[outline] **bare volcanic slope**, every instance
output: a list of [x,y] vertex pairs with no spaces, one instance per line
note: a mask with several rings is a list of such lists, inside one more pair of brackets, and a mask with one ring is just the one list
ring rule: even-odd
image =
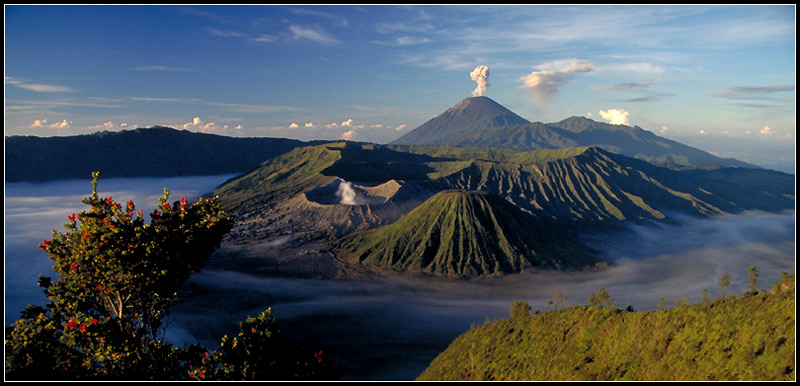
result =
[[358,232],[345,237],[336,244],[334,250],[338,258],[352,264],[360,264],[370,267],[449,277],[471,277],[517,273],[530,268],[563,269],[573,269],[591,266],[597,261],[593,251],[574,238],[543,223],[497,195],[472,191],[444,191],[438,193],[391,225],[376,229]]
[[729,158],[721,158],[704,151],[657,135],[638,126],[616,125],[594,121],[583,117],[571,117],[555,123],[529,122],[487,97],[475,97],[465,99],[449,109],[391,143],[393,145],[441,145],[499,147],[524,150],[551,149],[588,146],[597,146],[611,152],[647,161],[659,165],[679,168],[709,166],[758,168],[757,166]]
[[[392,144],[425,144],[460,145],[456,141],[463,136],[470,138],[487,128],[524,125],[530,122],[509,110],[488,97],[479,97],[467,98],[398,139]],[[488,144],[484,146],[492,146]]]
[[[216,193],[239,220],[233,232],[245,239],[279,233],[306,231],[323,231],[327,236],[338,237],[351,231],[390,223],[438,191],[449,190],[479,191],[500,195],[522,210],[538,217],[570,225],[602,225],[623,221],[656,221],[666,219],[671,211],[693,215],[708,216],[752,210],[781,210],[794,208],[794,179],[792,175],[764,170],[736,168],[732,169],[677,171],[591,147],[527,151],[493,148],[462,148],[450,146],[385,146],[351,143],[339,143],[300,148],[265,162],[258,169],[226,183]],[[353,190],[353,201],[345,203],[336,194],[347,185]],[[768,185],[753,183],[768,177],[772,182]]]

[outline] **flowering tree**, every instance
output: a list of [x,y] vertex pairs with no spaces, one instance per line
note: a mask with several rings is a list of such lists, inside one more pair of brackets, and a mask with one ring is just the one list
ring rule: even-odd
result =
[[86,379],[109,378],[140,379],[190,379],[198,374],[189,366],[202,363],[206,350],[196,346],[178,348],[163,342],[164,331],[162,321],[171,306],[181,299],[181,288],[187,278],[200,270],[232,226],[233,218],[225,214],[216,198],[199,199],[191,204],[184,198],[169,204],[169,192],[166,188],[157,208],[150,213],[150,223],[145,222],[142,209],[137,211],[132,200],[123,205],[110,198],[99,197],[96,190],[99,174],[93,172],[92,195],[83,200],[90,210],[68,216],[65,233],[52,230],[53,237],[38,246],[49,255],[59,280],[39,276],[39,283],[50,301],[46,308],[29,306],[14,325],[6,328],[6,376],[10,379]]

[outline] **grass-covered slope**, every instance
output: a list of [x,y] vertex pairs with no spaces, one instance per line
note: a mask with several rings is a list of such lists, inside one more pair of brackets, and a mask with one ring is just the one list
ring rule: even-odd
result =
[[333,181],[334,177],[326,176],[320,172],[341,158],[341,153],[335,149],[342,144],[332,144],[297,148],[290,152],[265,162],[259,167],[243,175],[230,180],[221,186],[215,193],[219,195],[227,210],[235,212],[245,212],[249,210],[256,210],[290,198],[300,193]]
[[527,212],[563,222],[591,224],[627,220],[658,220],[666,218],[669,211],[705,216],[753,210],[780,210],[794,208],[794,177],[784,173],[751,169],[724,169],[679,171],[656,166],[646,162],[608,152],[596,147],[583,147],[526,151],[498,148],[465,148],[450,146],[386,146],[350,143],[338,143],[299,148],[263,163],[260,168],[228,182],[216,192],[231,212],[243,213],[264,208],[331,182],[336,177],[355,182],[382,183],[392,180],[416,181],[430,191],[455,190],[480,191],[500,195]]
[[591,250],[567,234],[548,227],[544,224],[497,195],[477,192],[457,191],[444,191],[438,193],[391,225],[376,229],[355,233],[345,237],[335,247],[337,257],[347,262],[371,267],[450,277],[469,277],[516,273],[531,267],[562,269],[584,268],[596,262],[596,258]]
[[597,306],[575,306],[528,317],[524,316],[492,322],[473,328],[458,338],[430,364],[418,380],[696,380],[795,380],[795,276],[785,276],[770,292],[750,293],[722,300],[711,300],[664,310],[632,312]]

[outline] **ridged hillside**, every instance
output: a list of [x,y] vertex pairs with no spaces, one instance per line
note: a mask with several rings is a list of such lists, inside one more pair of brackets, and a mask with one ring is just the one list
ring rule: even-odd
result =
[[436,358],[417,380],[430,381],[458,380],[557,381],[575,380],[682,381],[735,380],[748,381],[795,381],[795,276],[786,276],[771,292],[749,293],[723,300],[718,299],[662,310],[631,312],[600,306],[575,306],[532,316],[522,316],[491,322],[471,329],[453,341],[449,347]]
[[288,153],[267,161],[258,168],[228,181],[216,191],[225,205],[227,210],[235,212],[243,212],[263,209],[281,200],[285,200],[305,191],[330,183],[335,177],[322,175],[321,171],[328,167],[341,158],[340,152],[335,150],[336,144],[296,148]]
[[[404,189],[403,194],[391,199],[391,205],[397,208],[411,209],[438,191],[449,190],[479,191],[498,195],[540,219],[554,220],[563,224],[591,226],[626,221],[659,221],[667,218],[672,211],[699,216],[709,216],[753,210],[777,211],[794,208],[794,177],[788,174],[765,170],[734,168],[707,170],[677,171],[608,152],[596,147],[583,147],[527,151],[498,148],[463,148],[451,146],[385,146],[351,143],[338,143],[299,148],[263,163],[261,167],[226,183],[217,192],[227,209],[239,218],[263,224],[293,224],[298,228],[333,229],[324,224],[309,224],[317,219],[328,223],[334,213],[356,214],[366,222],[354,218],[352,224],[385,224],[386,219],[399,217],[378,215],[372,202],[354,203],[372,208],[321,208],[317,206],[292,204],[288,200],[302,200],[297,195],[309,193],[314,203],[323,204],[338,202],[334,189],[321,189],[339,179],[367,186],[376,186],[393,180],[412,189]],[[307,208],[299,218],[291,208]],[[266,213],[279,206],[287,210]],[[335,225],[336,229],[352,229]],[[281,232],[290,230],[282,225]]]
[[350,263],[380,268],[438,276],[455,277],[471,277],[500,274],[518,273],[532,267],[551,269],[577,269],[590,266],[597,261],[592,251],[564,232],[560,232],[543,224],[497,195],[476,192],[456,191],[446,191],[438,193],[391,225],[373,230],[355,233],[342,239],[334,248],[338,258]]

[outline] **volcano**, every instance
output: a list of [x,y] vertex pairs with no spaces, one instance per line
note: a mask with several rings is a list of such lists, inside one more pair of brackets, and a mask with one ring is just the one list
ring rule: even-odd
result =
[[334,248],[338,258],[352,264],[418,274],[448,277],[472,277],[511,274],[533,268],[556,269],[578,269],[591,266],[597,262],[593,251],[564,231],[547,225],[524,212],[498,195],[473,191],[452,190],[438,193],[391,225],[376,229],[354,233],[341,239]]
[[588,146],[596,146],[613,153],[643,160],[654,164],[678,169],[701,167],[735,167],[760,169],[760,167],[730,158],[721,158],[699,149],[663,137],[637,126],[618,125],[599,122],[583,117],[570,117],[554,123],[530,122],[487,97],[467,98],[391,143],[393,145],[445,145],[483,147],[500,147],[521,150],[555,149]]

